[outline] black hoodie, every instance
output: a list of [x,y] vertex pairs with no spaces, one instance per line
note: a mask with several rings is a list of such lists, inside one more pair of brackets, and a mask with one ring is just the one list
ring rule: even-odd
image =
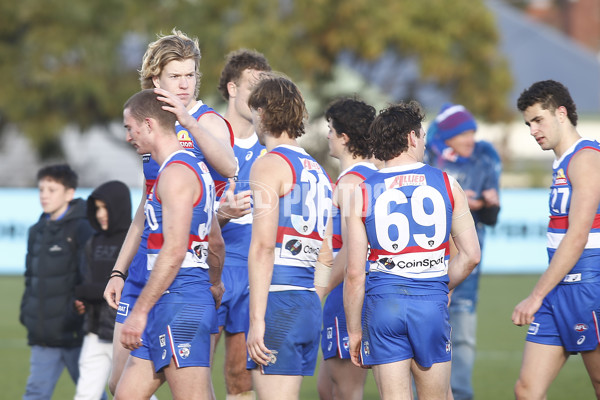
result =
[[[87,333],[91,332],[97,334],[103,340],[112,340],[116,310],[109,307],[103,297],[103,293],[131,222],[132,207],[129,188],[123,183],[119,181],[109,181],[97,187],[87,199],[87,216],[90,223],[96,232],[87,243],[85,251],[86,255],[84,270],[83,283],[76,287],[76,297],[84,302],[86,308],[84,330]],[[97,208],[94,200],[101,200],[106,204],[108,215],[108,229],[103,232],[96,217]]]

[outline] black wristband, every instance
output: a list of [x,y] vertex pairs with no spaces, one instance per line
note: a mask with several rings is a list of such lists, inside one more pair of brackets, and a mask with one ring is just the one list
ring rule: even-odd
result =
[[111,275],[109,279],[113,279],[111,278],[116,277],[122,278],[125,282],[126,278],[124,275],[114,274],[112,275]]
[[110,278],[117,276],[123,279],[124,281],[127,277],[128,276],[119,270],[114,269],[114,270],[111,271]]

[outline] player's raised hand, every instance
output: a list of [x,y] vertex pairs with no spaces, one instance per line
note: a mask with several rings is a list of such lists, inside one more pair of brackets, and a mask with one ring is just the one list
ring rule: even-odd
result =
[[222,196],[220,205],[219,206],[218,214],[220,218],[229,219],[236,219],[248,214],[251,212],[251,191],[249,190],[243,191],[235,194],[236,181],[230,177],[229,182],[229,186]]

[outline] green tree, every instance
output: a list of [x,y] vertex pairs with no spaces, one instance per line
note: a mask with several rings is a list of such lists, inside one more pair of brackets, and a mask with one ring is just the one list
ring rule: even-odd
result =
[[123,102],[139,88],[137,73],[146,44],[160,32],[169,33],[174,27],[199,38],[202,51],[202,97],[214,96],[225,53],[240,47],[254,48],[264,53],[276,69],[309,86],[317,98],[325,96],[320,90],[330,78],[340,51],[348,51],[363,59],[374,60],[390,49],[403,57],[417,58],[421,70],[421,81],[414,84],[435,82],[452,93],[454,100],[464,104],[480,117],[494,122],[508,117],[507,96],[512,81],[506,63],[497,51],[498,38],[493,18],[482,0],[301,0],[129,0],[125,2],[114,0],[23,0],[0,3],[0,70],[3,81],[0,97],[0,129],[12,123],[28,136],[43,158],[60,154],[58,139],[65,125],[72,124],[82,129],[120,119]]

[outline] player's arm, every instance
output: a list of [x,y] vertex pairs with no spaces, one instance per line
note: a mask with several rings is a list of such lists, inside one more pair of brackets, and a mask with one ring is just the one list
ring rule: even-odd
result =
[[211,285],[211,292],[215,301],[216,308],[220,307],[222,297],[225,291],[225,287],[221,279],[225,256],[225,244],[217,219],[216,213],[213,213],[212,221],[210,230],[208,234],[208,241],[209,245],[208,249],[207,262],[209,266],[209,277]]
[[[146,195],[143,191],[141,199],[118,256],[113,269],[119,271],[124,275],[127,273],[129,266],[138,250],[141,242],[141,237],[144,227],[144,207],[146,199]],[[124,285],[124,280],[116,274],[112,274],[105,288],[103,296],[110,307],[117,309]],[[143,187],[146,187],[144,183]]]
[[585,148],[574,155],[569,165],[568,173],[572,186],[572,190],[567,232],[560,243],[547,269],[541,276],[529,296],[516,306],[512,315],[512,321],[516,325],[530,324],[533,320],[534,315],[541,305],[544,298],[565,276],[573,267],[580,257],[588,240],[588,236],[592,226],[600,200],[600,152]]
[[192,135],[207,161],[217,172],[225,177],[234,177],[237,167],[231,143],[231,134],[225,121],[219,116],[215,114],[207,114],[202,116],[200,120],[196,120],[188,111],[179,98],[164,89],[156,88],[153,90],[159,95],[158,100],[162,101],[170,105],[162,108],[175,114],[180,125],[186,129]]
[[448,273],[449,281],[448,286],[451,291],[468,276],[480,261],[481,253],[476,230],[472,216],[469,208],[469,204],[466,196],[458,182],[453,179],[452,188],[452,193],[454,200],[454,206],[452,220],[451,234],[458,253],[449,262]]
[[360,345],[362,337],[362,329],[361,322],[362,310],[365,292],[365,263],[368,246],[367,236],[365,226],[362,220],[362,211],[363,203],[361,191],[357,188],[355,192],[350,198],[348,204],[348,209],[345,214],[347,230],[347,236],[343,238],[344,243],[347,247],[347,263],[344,281],[343,299],[350,344],[350,353],[352,361],[356,366],[361,366],[360,359]]
[[325,234],[315,267],[315,274],[314,281],[315,289],[321,300],[331,291],[331,287],[329,285],[332,268],[334,261],[332,246],[333,227],[332,226],[332,218],[328,218]]
[[285,161],[278,156],[267,154],[255,162],[250,173],[250,185],[254,201],[252,233],[248,258],[248,274],[250,290],[249,303],[249,312],[250,326],[247,339],[247,346],[249,355],[257,364],[268,365],[270,350],[264,345],[265,317],[267,302],[274,264],[274,252],[279,219],[279,198],[285,177],[289,174],[289,181],[292,181],[291,172]]
[[125,322],[121,334],[121,342],[127,349],[135,349],[141,345],[141,336],[146,326],[147,316],[151,309],[171,284],[179,271],[187,250],[194,203],[196,202],[201,193],[200,184],[194,172],[187,167],[179,164],[173,164],[166,167],[161,173],[161,177],[156,187],[156,194],[161,200],[163,221],[162,225],[163,235],[163,243],[147,282],[138,299],[130,315]]
[[335,191],[334,199],[337,199],[337,203],[341,217],[341,223],[342,245],[334,260],[327,293],[330,292],[344,280],[344,274],[348,257],[347,254],[347,245],[345,245],[345,237],[347,237],[347,227],[346,220],[344,217],[350,208],[349,202],[351,197],[358,186],[364,180],[355,174],[347,174],[341,178],[336,186]]

